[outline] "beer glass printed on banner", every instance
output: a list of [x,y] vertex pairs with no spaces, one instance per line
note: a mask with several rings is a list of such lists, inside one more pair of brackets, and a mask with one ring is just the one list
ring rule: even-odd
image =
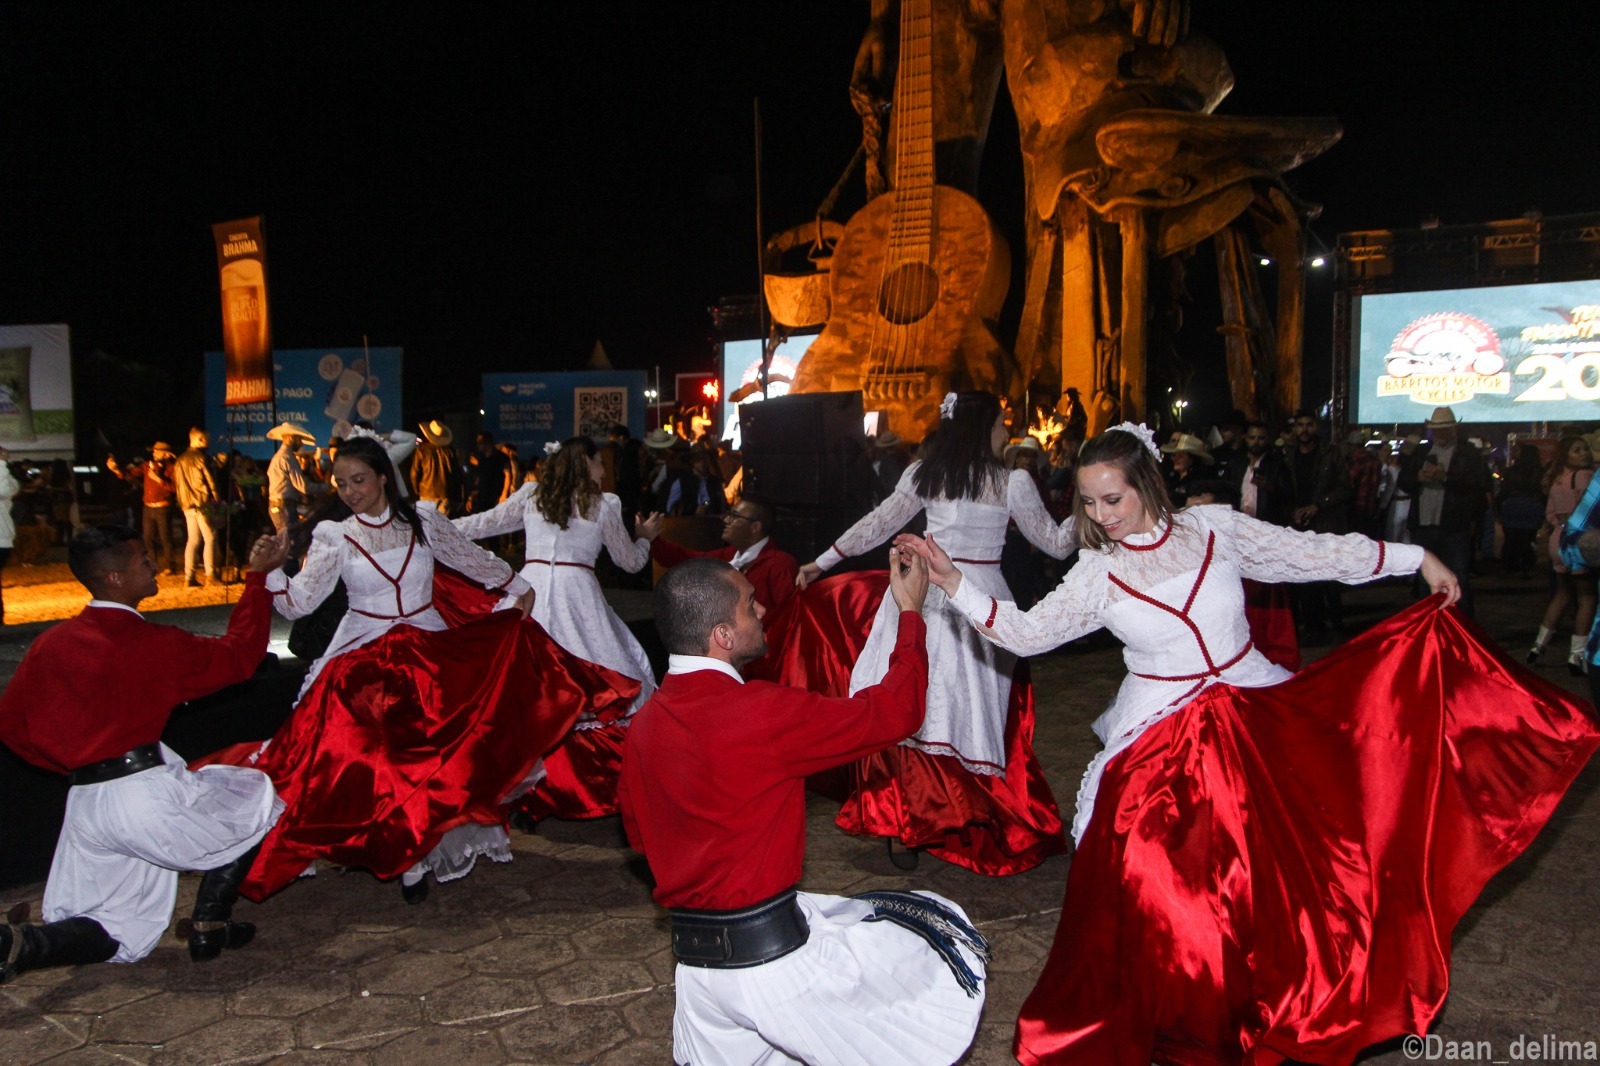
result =
[[265,278],[262,263],[255,259],[240,259],[226,263],[220,270],[225,351],[227,359],[228,402],[252,402],[272,398],[270,378],[262,372],[269,356],[268,327],[265,303]]

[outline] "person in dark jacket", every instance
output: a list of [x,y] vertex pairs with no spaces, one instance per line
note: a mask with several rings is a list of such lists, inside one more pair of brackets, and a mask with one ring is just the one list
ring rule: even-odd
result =
[[1450,407],[1437,407],[1426,424],[1430,439],[1412,451],[1399,476],[1397,488],[1413,497],[1407,524],[1412,542],[1434,552],[1450,568],[1458,574],[1461,584],[1460,610],[1470,617],[1473,613],[1474,600],[1470,581],[1473,553],[1472,527],[1483,507],[1490,480],[1487,464],[1478,449],[1459,435],[1457,419]]

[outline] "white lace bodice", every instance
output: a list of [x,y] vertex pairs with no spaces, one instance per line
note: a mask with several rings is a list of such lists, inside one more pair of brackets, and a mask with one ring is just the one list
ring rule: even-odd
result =
[[302,694],[329,658],[367,643],[400,622],[435,631],[448,628],[432,605],[434,559],[489,589],[503,589],[510,596],[519,596],[530,587],[508,564],[473,544],[431,506],[420,504],[416,508],[427,542],[418,541],[410,527],[386,510],[377,520],[354,514],[341,522],[321,522],[315,529],[301,570],[291,579],[280,568],[266,577],[276,611],[286,618],[296,619],[312,613],[342,579],[350,605],[325,654],[310,669]]
[[927,530],[957,561],[997,562],[1001,556],[1008,520],[1014,520],[1025,539],[1056,558],[1066,558],[1077,546],[1073,520],[1056,523],[1043,504],[1031,475],[1018,469],[988,483],[978,497],[969,499],[925,499],[917,495],[914,478],[922,463],[910,464],[890,497],[851,527],[815,561],[825,570],[847,557],[859,555],[887,541],[919,512],[926,510]]
[[605,493],[590,516],[572,515],[565,530],[547,520],[537,508],[538,485],[531,483],[523,486],[493,509],[456,520],[454,524],[463,535],[472,540],[524,530],[526,537],[526,559],[579,564],[592,567],[603,547],[615,563],[630,572],[637,572],[649,562],[649,542],[630,538],[623,522],[620,501],[615,494]]
[[1273,684],[1290,675],[1251,647],[1240,578],[1271,582],[1340,581],[1353,584],[1418,570],[1424,553],[1419,547],[1373,541],[1361,535],[1331,535],[1292,530],[1245,516],[1225,506],[1203,506],[1180,513],[1170,525],[1098,551],[1084,553],[1059,586],[1026,613],[964,579],[951,601],[991,639],[1020,655],[1038,654],[1104,626],[1122,640],[1128,673],[1110,707],[1093,725],[1106,748],[1092,763],[1080,796],[1073,834],[1082,835],[1102,765],[1152,724],[1219,681],[1247,688]]

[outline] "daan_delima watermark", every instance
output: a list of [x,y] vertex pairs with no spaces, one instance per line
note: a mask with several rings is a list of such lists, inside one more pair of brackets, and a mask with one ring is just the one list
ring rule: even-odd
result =
[[1496,1048],[1491,1040],[1451,1039],[1434,1034],[1424,1036],[1408,1035],[1402,1039],[1401,1049],[1407,1060],[1429,1062],[1477,1062],[1505,1064],[1515,1062],[1569,1062],[1600,1061],[1600,1041],[1551,1034],[1517,1035],[1504,1048]]

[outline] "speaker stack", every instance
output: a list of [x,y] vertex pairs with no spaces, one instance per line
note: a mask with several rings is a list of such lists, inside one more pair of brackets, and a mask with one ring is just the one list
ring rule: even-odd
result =
[[745,492],[772,505],[777,513],[776,541],[803,563],[812,560],[872,507],[875,483],[863,427],[863,405],[861,392],[793,394],[743,406],[740,411]]

